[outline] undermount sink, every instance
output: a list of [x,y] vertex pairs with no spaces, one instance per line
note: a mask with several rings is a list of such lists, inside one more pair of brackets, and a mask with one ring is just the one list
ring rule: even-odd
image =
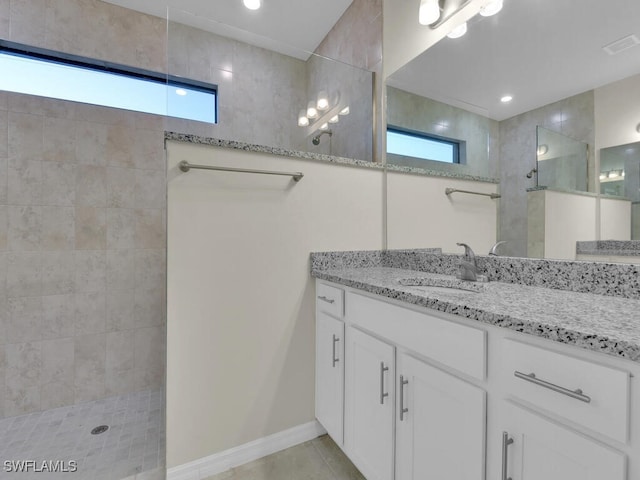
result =
[[398,279],[398,284],[405,286],[418,287],[426,292],[440,292],[449,293],[453,292],[474,293],[480,293],[484,291],[484,286],[480,284],[472,282],[459,280],[454,277],[448,278],[416,277],[411,278],[402,278]]

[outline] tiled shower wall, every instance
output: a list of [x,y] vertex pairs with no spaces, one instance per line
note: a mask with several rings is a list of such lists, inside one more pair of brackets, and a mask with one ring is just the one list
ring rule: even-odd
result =
[[[165,158],[163,148],[164,119],[155,116],[10,93],[0,93],[0,332],[0,416],[11,416],[140,390],[160,389],[164,383],[165,327]],[[142,15],[95,0],[0,0],[0,38],[164,72],[166,21]]]

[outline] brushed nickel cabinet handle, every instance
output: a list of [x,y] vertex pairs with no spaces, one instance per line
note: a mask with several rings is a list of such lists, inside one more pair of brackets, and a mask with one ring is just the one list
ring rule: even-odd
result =
[[399,409],[400,417],[400,421],[404,421],[404,416],[409,410],[410,409],[404,407],[404,386],[408,384],[410,382],[406,379],[405,379],[403,375],[400,375],[400,382],[399,397],[400,411]]
[[512,480],[512,478],[508,476],[508,446],[514,443],[514,439],[509,436],[507,431],[503,431],[502,436],[502,471],[501,480]]
[[591,398],[583,393],[582,389],[571,390],[554,384],[536,377],[535,373],[525,374],[518,371],[514,371],[514,375],[518,378],[535,384],[570,397],[586,403],[591,403]]
[[318,296],[317,298],[321,300],[330,304],[332,304],[336,301],[333,299],[331,299],[325,296]]
[[385,397],[388,397],[389,393],[384,391],[384,375],[389,369],[390,368],[386,366],[385,367],[384,362],[380,362],[380,404],[384,404],[384,401]]
[[339,358],[336,357],[336,343],[340,341],[339,337],[337,337],[334,333],[333,338],[333,346],[332,363],[332,367],[335,367],[337,362],[339,362]]

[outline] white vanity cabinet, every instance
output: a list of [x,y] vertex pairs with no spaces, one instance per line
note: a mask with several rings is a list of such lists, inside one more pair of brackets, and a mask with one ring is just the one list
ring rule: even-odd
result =
[[396,431],[396,480],[423,480],[427,479],[450,480],[480,480],[484,477],[485,453],[485,391],[413,357],[407,353],[398,354],[397,368],[398,380]]
[[626,458],[624,454],[604,444],[566,428],[560,424],[544,418],[529,410],[505,400],[502,406],[505,429],[502,436],[502,451],[503,461],[501,479],[526,480],[626,480]]
[[356,466],[368,480],[393,480],[393,433],[394,379],[395,371],[394,362],[395,350],[393,346],[355,328],[347,326],[346,330],[345,373],[344,450]]

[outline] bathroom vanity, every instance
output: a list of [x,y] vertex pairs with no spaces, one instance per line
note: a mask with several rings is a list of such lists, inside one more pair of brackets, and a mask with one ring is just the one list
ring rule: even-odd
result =
[[628,480],[640,478],[640,390],[636,384],[640,374],[640,300],[496,282],[470,286],[449,276],[380,266],[312,270],[316,279],[316,417],[368,480],[414,480],[436,478],[440,480],[512,479],[517,480]]

